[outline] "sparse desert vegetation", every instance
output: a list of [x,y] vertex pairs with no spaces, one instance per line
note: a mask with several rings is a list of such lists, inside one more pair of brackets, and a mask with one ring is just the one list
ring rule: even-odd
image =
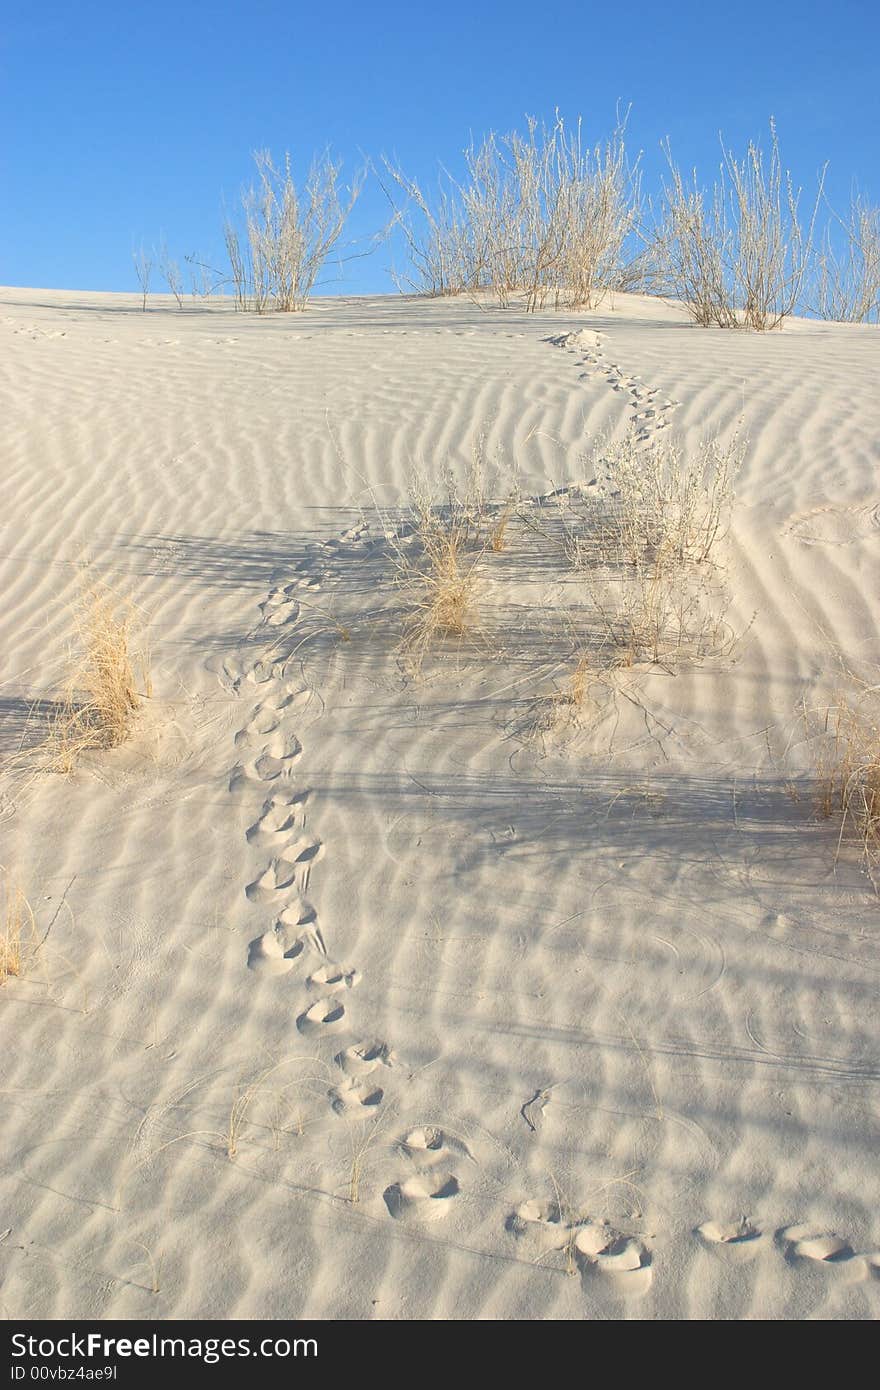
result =
[[676,165],[668,144],[669,183],[664,185],[657,254],[661,280],[666,279],[669,291],[686,306],[696,325],[729,328],[740,324],[760,332],[775,329],[800,306],[813,261],[815,225],[822,197],[824,173],[820,176],[812,204],[803,215],[799,193],[783,164],[775,125],[771,120],[769,150],[766,155],[759,144],[752,141],[741,159],[722,143],[721,175],[707,192],[698,184],[696,172],[690,184]]
[[864,866],[876,888],[880,859],[880,718],[878,714],[877,687],[864,686],[853,693],[842,693],[820,719],[817,714],[807,722],[815,755],[816,809],[821,818],[835,823],[838,828],[838,853],[849,843],[857,846]]
[[[522,624],[553,624],[553,607],[559,607],[558,633],[577,653],[570,693],[583,692],[587,669],[647,664],[672,665],[731,653],[736,638],[725,620],[729,603],[718,580],[719,551],[728,528],[744,446],[737,436],[725,444],[711,439],[691,453],[669,432],[646,440],[639,426],[618,440],[597,443],[585,459],[583,480],[539,496],[523,497],[515,469],[496,457],[491,483],[500,495],[487,495],[485,471],[478,450],[462,487],[447,468],[441,488],[432,491],[423,475],[411,486],[409,506],[393,518],[380,514],[402,613],[400,650],[413,670],[421,672],[431,651],[472,650],[476,656],[491,652],[517,660],[535,646]],[[537,575],[546,586],[554,574],[567,598],[524,610],[522,590],[533,588]],[[356,618],[352,628],[373,631]]]
[[152,692],[142,616],[133,602],[106,585],[85,583],[75,610],[75,640],[70,673],[62,696],[53,713],[45,755],[48,767],[65,775],[73,771],[82,756],[91,751],[113,749],[129,737],[137,711]]
[[[708,185],[697,170],[682,171],[667,139],[661,143],[668,171],[654,191],[643,188],[642,157],[627,154],[628,113],[618,114],[608,137],[591,142],[581,116],[569,124],[558,110],[550,122],[526,115],[523,127],[468,142],[457,173],[441,164],[434,187],[408,174],[397,160],[384,156],[371,167],[392,211],[388,224],[374,230],[358,257],[400,240],[409,266],[391,271],[399,288],[432,297],[462,295],[506,308],[519,304],[527,311],[593,309],[616,292],[640,292],[680,302],[696,326],[773,331],[796,313],[847,322],[876,323],[880,312],[880,212],[861,195],[853,195],[848,216],[843,218],[825,198],[826,163],[806,200],[783,161],[776,124],[771,117],[767,141],[750,140],[741,156],[721,137],[719,173]],[[225,269],[189,253],[195,298],[229,294],[237,310],[304,310],[363,190],[367,165],[343,188],[341,164],[326,150],[314,158],[304,181],[296,182],[289,152],[279,167],[268,149],[255,151],[256,178],[224,221]],[[179,306],[183,308],[182,274],[163,237],[158,249],[133,253],[144,309],[156,265]]]
[[818,249],[810,290],[812,297],[807,307],[824,320],[857,323],[877,323],[880,316],[880,208],[870,206],[861,195],[854,195],[846,221],[832,212],[831,228],[827,228]]
[[[877,648],[876,334],[872,328],[801,321],[784,336],[743,332],[745,291],[724,283],[738,332],[698,332],[680,301],[602,292],[660,267],[634,221],[629,248],[581,266],[553,258],[569,214],[531,223],[516,201],[533,173],[591,197],[630,166],[617,145],[588,154],[562,125],[480,146],[478,217],[513,214],[534,239],[521,263],[496,235],[483,284],[463,294],[326,299],[305,319],[241,318],[298,297],[271,257],[286,233],[283,168],[268,203],[251,202],[256,255],[240,222],[241,291],[181,313],[180,272],[163,243],[148,257],[172,294],[141,299],[2,291],[0,405],[10,430],[0,751],[39,773],[15,796],[0,769],[2,855],[35,904],[6,877],[0,976],[12,1223],[0,1239],[0,1272],[9,1313],[118,1318],[265,1317],[327,1316],[572,1318],[873,1315],[877,1290],[870,1103],[877,1033],[866,1007],[877,965],[879,727],[870,670]],[[784,200],[782,164],[763,173]]]
[[21,885],[14,880],[6,869],[0,871],[0,987],[10,979],[19,978],[26,972],[38,949],[36,923],[32,907]]
[[432,295],[489,290],[502,306],[510,305],[513,294],[524,294],[526,309],[591,307],[621,282],[625,248],[638,222],[640,207],[639,167],[628,164],[625,148],[625,119],[620,119],[608,140],[589,147],[579,119],[571,130],[558,113],[550,126],[528,117],[525,132],[489,133],[478,146],[471,143],[465,153],[465,178],[461,183],[443,171],[435,200],[391,161],[384,160],[384,184],[398,223],[403,227],[418,290]]

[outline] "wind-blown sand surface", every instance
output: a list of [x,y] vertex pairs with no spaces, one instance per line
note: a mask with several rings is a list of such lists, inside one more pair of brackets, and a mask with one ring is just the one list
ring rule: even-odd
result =
[[[454,301],[322,298],[301,315],[260,318],[133,297],[8,289],[1,292],[0,745],[6,764],[0,860],[33,900],[42,947],[32,971],[0,988],[2,1139],[0,1298],[5,1316],[51,1318],[873,1318],[880,1312],[878,902],[852,854],[836,858],[836,831],[790,794],[806,767],[798,710],[828,702],[842,679],[835,648],[857,667],[880,652],[880,340],[875,329],[794,321],[767,337],[693,328],[675,308],[633,296],[591,313],[527,315]],[[739,428],[747,443],[724,568],[739,645],[732,657],[677,671],[633,671],[596,722],[548,732],[534,726],[534,699],[560,679],[551,581],[516,552],[506,560],[531,595],[500,657],[489,645],[407,673],[379,610],[392,599],[374,505],[400,507],[410,465],[464,470],[478,435],[516,462],[526,495],[565,485],[598,434],[623,431],[635,414],[648,432],[668,421],[689,447]],[[27,776],[21,756],[62,680],[83,559],[149,614],[154,693],[128,745],[86,761],[72,778]]]

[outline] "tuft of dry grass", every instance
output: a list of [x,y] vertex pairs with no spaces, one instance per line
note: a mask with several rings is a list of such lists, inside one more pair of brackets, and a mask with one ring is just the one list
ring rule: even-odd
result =
[[151,695],[147,653],[142,638],[142,621],[134,604],[100,583],[85,589],[76,614],[77,643],[81,654],[50,727],[47,756],[51,769],[69,775],[85,752],[115,748],[127,739],[142,701]]
[[481,450],[476,448],[465,485],[460,487],[449,470],[445,471],[440,499],[421,478],[411,479],[410,500],[412,532],[403,544],[399,539],[394,546],[395,582],[402,596],[405,613],[400,651],[412,668],[419,671],[428,652],[445,638],[462,638],[475,632],[479,625],[479,596],[482,576],[481,563],[487,551],[503,549],[507,522],[502,513],[493,519],[483,489]]
[[876,888],[876,874],[880,864],[880,727],[864,706],[844,695],[826,714],[816,750],[816,811],[823,818],[837,821],[839,825],[838,851],[847,838],[859,844],[863,864]]
[[21,977],[38,950],[37,931],[33,910],[24,892],[19,885],[12,883],[5,874],[0,887],[0,987],[9,979]]

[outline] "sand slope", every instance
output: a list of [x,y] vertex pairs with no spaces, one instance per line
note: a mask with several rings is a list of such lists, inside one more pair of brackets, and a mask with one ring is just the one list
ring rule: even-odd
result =
[[[804,765],[797,710],[829,699],[840,679],[836,647],[861,671],[877,660],[880,611],[880,347],[875,329],[795,322],[767,337],[693,329],[674,308],[632,296],[590,314],[528,315],[447,301],[321,299],[305,315],[256,319],[215,306],[140,310],[133,297],[11,290],[0,292],[1,580],[0,750],[6,758],[0,858],[33,898],[43,946],[34,972],[1,988],[0,1299],[7,1317],[874,1318],[880,1310],[877,1150],[880,1068],[876,1015],[880,908],[863,875],[789,790]],[[525,493],[544,493],[578,475],[590,439],[634,422],[647,433],[670,428],[689,445],[740,428],[748,442],[729,544],[730,621],[744,636],[734,660],[636,676],[596,727],[535,735],[533,700],[557,681],[544,578],[513,555],[533,606],[503,658],[466,651],[412,679],[394,653],[381,523],[403,502],[410,467],[464,470],[476,438],[516,460]],[[40,737],[40,708],[62,679],[81,562],[130,591],[149,614],[155,694],[129,746],[90,761],[70,780],[24,777],[18,749]]]

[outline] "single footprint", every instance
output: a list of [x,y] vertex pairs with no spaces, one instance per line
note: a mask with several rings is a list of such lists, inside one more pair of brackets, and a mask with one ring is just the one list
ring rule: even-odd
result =
[[236,746],[248,741],[254,734],[264,736],[273,732],[278,729],[278,718],[272,711],[258,708],[247,724],[237,731],[234,741]]
[[302,837],[283,850],[269,863],[261,874],[244,889],[249,901],[259,902],[269,900],[277,894],[292,888],[298,889],[297,875],[304,868],[306,875],[311,864],[320,854],[323,847],[320,841]]
[[306,983],[311,987],[318,987],[330,994],[337,993],[356,986],[360,981],[361,977],[359,972],[355,969],[345,970],[337,966],[328,964],[320,967],[310,975]]
[[651,1254],[641,1239],[619,1232],[605,1222],[589,1220],[578,1227],[574,1240],[575,1256],[585,1277],[596,1275],[609,1279],[618,1292],[631,1296],[639,1296],[647,1291],[652,1279]]
[[282,584],[274,587],[269,593],[266,598],[259,606],[260,612],[264,614],[271,611],[288,600],[291,596],[288,591],[290,587]]
[[262,711],[290,712],[307,704],[313,696],[311,690],[295,686],[291,684],[283,684],[278,691],[268,694],[258,708]]
[[428,1125],[414,1127],[399,1141],[399,1149],[421,1170],[442,1163],[450,1163],[454,1157],[463,1157],[475,1163],[473,1155],[465,1142],[436,1126]]
[[305,886],[312,864],[318,861],[323,855],[324,847],[321,840],[303,835],[278,852],[276,859],[279,875],[287,875],[282,880],[284,887],[298,886],[297,876],[302,875]]
[[297,1029],[304,1034],[315,1033],[341,1028],[345,1023],[345,1007],[336,997],[318,999],[296,1019]]
[[337,1066],[347,1075],[355,1077],[365,1077],[381,1066],[391,1068],[395,1066],[397,1060],[394,1053],[386,1042],[374,1042],[354,1044],[338,1054],[334,1059]]
[[292,770],[292,763],[302,754],[302,745],[294,735],[284,735],[279,732],[266,744],[256,758],[235,765],[230,776],[229,789],[231,793],[249,789],[255,784],[270,782],[288,776]]
[[295,940],[291,946],[287,944],[286,933],[276,927],[255,939],[249,944],[247,964],[249,970],[270,975],[284,975],[292,970],[297,959],[303,954],[304,946],[303,940]]
[[516,1209],[506,1220],[506,1229],[525,1245],[531,1254],[538,1255],[565,1248],[570,1245],[572,1238],[572,1227],[564,1219],[558,1202],[529,1199],[518,1205]]
[[302,754],[302,746],[297,736],[277,731],[267,742],[254,762],[253,767],[259,780],[273,780],[289,772],[292,763]]
[[832,1232],[823,1231],[807,1223],[782,1228],[777,1234],[777,1239],[788,1261],[807,1260],[818,1262],[843,1262],[852,1258],[854,1252],[848,1241]]
[[261,815],[246,831],[247,841],[256,845],[265,845],[277,843],[288,838],[291,831],[301,827],[304,819],[304,809],[309,797],[308,789],[289,796],[281,795],[272,796],[264,803]]
[[761,1233],[760,1229],[751,1224],[745,1216],[738,1220],[725,1222],[707,1221],[697,1228],[697,1232],[707,1244],[737,1245],[755,1241],[760,1237]]
[[249,901],[257,903],[267,901],[281,891],[285,874],[279,870],[277,862],[273,860],[258,877],[245,887],[245,893]]
[[374,1109],[381,1104],[384,1094],[382,1087],[364,1080],[349,1078],[331,1091],[331,1105],[335,1113],[348,1116],[357,1115],[364,1111]]
[[273,608],[269,613],[265,620],[269,626],[278,626],[296,620],[300,613],[300,605],[296,600],[288,599]]
[[450,1174],[425,1174],[419,1173],[388,1187],[383,1194],[387,1209],[393,1218],[400,1221],[431,1222],[447,1217],[453,1208],[455,1200],[460,1196],[460,1187],[457,1178]]
[[283,674],[283,661],[269,661],[261,659],[244,668],[239,679],[239,685],[248,684],[259,687],[268,683],[274,679],[280,679]]

